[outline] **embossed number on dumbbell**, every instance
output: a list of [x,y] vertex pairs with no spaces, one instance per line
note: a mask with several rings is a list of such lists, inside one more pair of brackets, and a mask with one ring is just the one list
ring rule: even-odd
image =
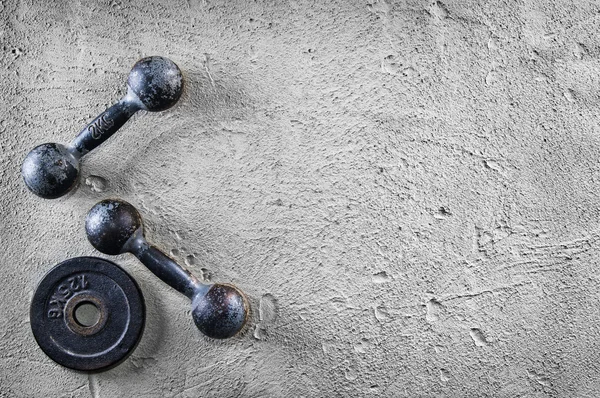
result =
[[127,94],[96,118],[78,134],[76,138],[68,145],[53,143],[42,144],[33,149],[24,159],[21,170],[26,185],[32,192],[41,197],[50,199],[59,197],[67,193],[75,186],[78,179],[80,168],[79,159],[98,146],[122,127],[133,114],[140,110],[155,112],[167,109],[174,105],[180,97],[183,89],[183,80],[181,72],[177,65],[167,58],[154,56],[141,59],[133,67],[128,77],[127,86]]
[[103,134],[109,130],[114,125],[114,121],[108,118],[107,114],[103,114],[88,127],[88,132],[89,131],[93,139],[101,139]]

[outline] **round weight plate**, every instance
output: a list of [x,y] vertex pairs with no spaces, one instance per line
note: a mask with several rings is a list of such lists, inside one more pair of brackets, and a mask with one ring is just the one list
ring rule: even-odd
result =
[[77,370],[90,371],[106,370],[120,363],[134,350],[142,335],[145,323],[145,306],[142,294],[135,281],[121,268],[112,262],[100,258],[90,257],[80,257],[67,260],[57,265],[45,275],[36,290],[31,303],[30,321],[34,337],[41,348],[51,359],[63,366]]

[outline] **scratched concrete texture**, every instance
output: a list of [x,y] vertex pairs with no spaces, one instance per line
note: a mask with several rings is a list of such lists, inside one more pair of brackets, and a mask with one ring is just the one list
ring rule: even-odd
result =
[[[0,397],[600,397],[600,229],[600,128],[600,1],[357,0],[307,1],[26,1],[0,1],[0,150],[0,279]],[[93,249],[84,235],[84,216],[95,203],[112,196],[134,203],[145,219],[148,239],[204,280],[233,283],[247,293],[253,312],[243,333],[224,342],[207,339],[193,326],[188,299],[161,282],[130,254],[111,257],[138,281],[147,300],[147,326],[140,344],[128,360],[110,371],[91,375],[71,371],[52,362],[35,343],[29,325],[29,303],[38,281],[54,264],[78,255],[104,256]],[[85,157],[78,189],[58,200],[43,200],[28,192],[20,176],[20,163],[31,148],[45,142],[69,143],[84,125],[124,94],[127,75],[137,58],[159,54],[173,59],[183,71],[186,89],[179,104],[165,113],[139,113],[102,146]]]

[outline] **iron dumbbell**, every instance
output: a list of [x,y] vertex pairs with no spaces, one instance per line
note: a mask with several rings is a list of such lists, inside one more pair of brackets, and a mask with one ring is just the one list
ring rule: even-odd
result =
[[134,206],[124,201],[118,200],[105,200],[96,204],[88,213],[85,223],[86,232],[89,241],[100,252],[111,255],[115,255],[127,252],[134,254],[139,260],[157,276],[172,287],[185,295],[192,300],[192,314],[194,322],[200,331],[206,335],[213,338],[222,339],[231,337],[241,330],[246,321],[248,312],[248,303],[242,292],[234,286],[227,284],[203,284],[187,270],[179,265],[156,247],[150,245],[145,239],[141,216]]
[[67,146],[55,143],[48,143],[37,146],[24,159],[21,170],[26,185],[35,194],[43,198],[51,199],[60,197],[68,192],[75,186],[78,179],[80,167],[79,162],[80,158],[101,144],[123,126],[129,118],[139,110],[154,112],[165,110],[171,107],[177,102],[181,95],[183,87],[183,80],[181,72],[177,65],[167,58],[156,56],[142,58],[134,65],[128,77],[126,95],[96,118],[80,132],[76,138]]

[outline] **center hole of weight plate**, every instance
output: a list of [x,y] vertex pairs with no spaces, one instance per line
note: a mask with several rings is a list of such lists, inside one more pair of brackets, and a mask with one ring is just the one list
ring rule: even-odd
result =
[[110,315],[108,312],[103,298],[94,293],[85,292],[72,296],[67,303],[64,310],[66,324],[71,330],[77,334],[91,336],[101,331],[106,323]]
[[76,306],[74,310],[74,317],[76,322],[80,325],[84,327],[91,327],[97,324],[100,320],[101,312],[99,308],[93,303],[89,301],[83,301]]

